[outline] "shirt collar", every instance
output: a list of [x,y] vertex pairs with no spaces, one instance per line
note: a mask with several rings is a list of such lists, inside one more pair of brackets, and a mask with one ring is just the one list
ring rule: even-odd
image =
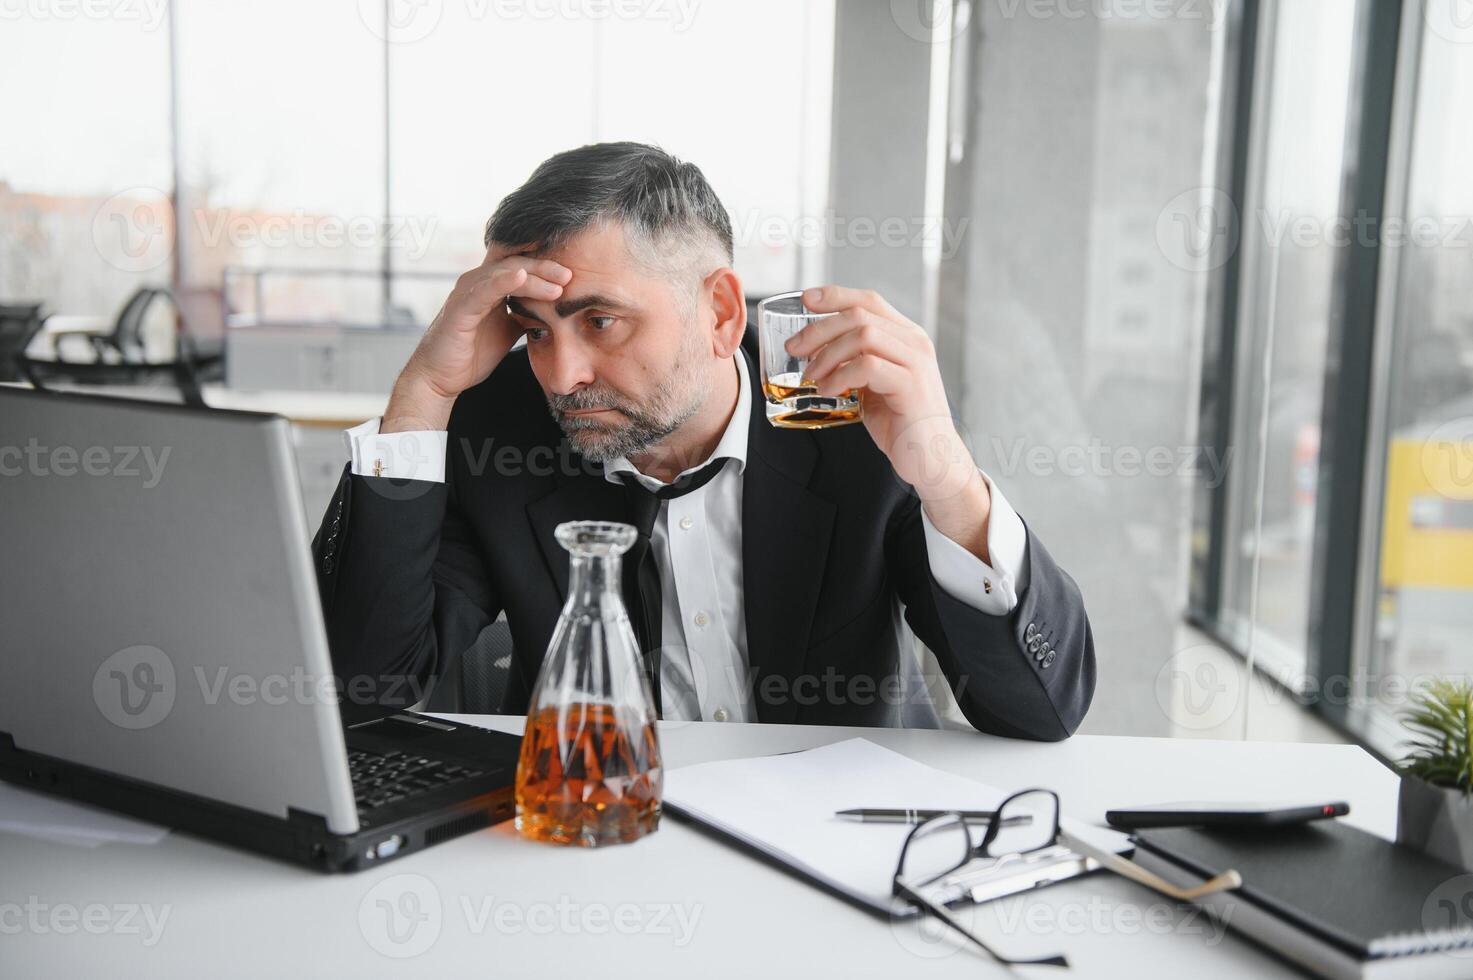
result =
[[[725,457],[734,460],[732,467],[740,474],[745,467],[752,400],[748,368],[744,352],[739,349],[734,356],[739,384],[738,398],[733,413],[717,445],[708,459],[682,471],[676,478],[692,473],[708,463]],[[626,457],[620,456],[605,462],[603,469],[605,480],[620,483],[619,473],[632,472],[640,484],[652,491],[665,487],[665,483],[638,471]]]

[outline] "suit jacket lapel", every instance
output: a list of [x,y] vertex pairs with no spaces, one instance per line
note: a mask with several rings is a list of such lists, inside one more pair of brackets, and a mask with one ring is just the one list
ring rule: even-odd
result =
[[[835,513],[834,505],[806,488],[819,454],[814,436],[808,432],[778,429],[768,424],[758,373],[749,358],[750,376],[754,391],[742,504],[742,555],[746,629],[751,688],[760,722],[790,723],[797,710],[792,687],[802,669],[809,634],[823,578]],[[764,688],[763,678],[775,674],[784,680]]]

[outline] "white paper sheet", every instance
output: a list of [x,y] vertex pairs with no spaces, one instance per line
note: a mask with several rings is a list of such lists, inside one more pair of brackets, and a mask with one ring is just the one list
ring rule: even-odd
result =
[[104,843],[116,842],[146,845],[156,843],[169,833],[169,828],[148,823],[48,794],[0,782],[0,831],[9,831],[52,842],[92,848]]
[[[860,737],[805,751],[773,756],[702,763],[667,771],[664,778],[664,801],[783,860],[878,909],[900,908],[891,902],[891,876],[909,825],[860,823],[833,816],[837,810],[859,807],[937,809],[991,809],[1021,786],[1002,790],[934,768]],[[1065,818],[1062,822],[1071,832],[1103,849],[1119,852],[1129,848],[1125,835]],[[1007,828],[998,839],[1005,847]]]

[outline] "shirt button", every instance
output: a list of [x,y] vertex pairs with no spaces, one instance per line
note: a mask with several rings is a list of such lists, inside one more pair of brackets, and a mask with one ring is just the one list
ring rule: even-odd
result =
[[688,530],[692,528],[694,523],[690,517],[683,517],[679,522],[679,526],[684,530]]
[[696,626],[703,628],[709,624],[709,617],[706,612],[700,611],[694,615],[693,620]]
[[719,722],[723,722],[727,720],[729,716],[727,710],[723,707],[717,707],[713,713],[713,719]]

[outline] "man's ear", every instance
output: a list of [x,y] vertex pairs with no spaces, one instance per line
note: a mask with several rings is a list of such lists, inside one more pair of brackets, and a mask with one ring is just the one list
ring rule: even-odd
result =
[[715,321],[712,327],[713,353],[719,358],[731,357],[738,350],[744,335],[747,321],[747,311],[745,297],[740,278],[734,270],[728,267],[722,267],[709,274],[703,282],[703,289],[709,292]]

